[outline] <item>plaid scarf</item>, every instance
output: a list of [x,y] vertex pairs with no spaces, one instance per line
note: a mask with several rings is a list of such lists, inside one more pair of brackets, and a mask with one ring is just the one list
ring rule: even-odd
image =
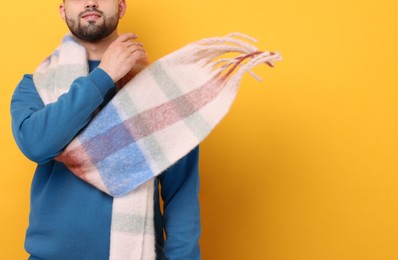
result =
[[[264,63],[273,66],[273,61],[282,59],[278,53],[258,51],[256,47],[244,40],[255,40],[247,36],[235,33],[222,37],[204,39],[190,44],[158,60],[141,71],[131,79],[125,80],[125,86],[119,90],[113,98],[90,122],[56,159],[62,162],[75,174],[90,184],[114,197],[112,213],[110,259],[124,260],[131,259],[155,259],[154,240],[153,206],[154,178],[181,158],[201,142],[227,113],[236,95],[241,78],[246,71],[258,78],[250,69],[259,64]],[[59,96],[68,91],[71,84],[77,77],[88,75],[88,66],[86,50],[75,41],[72,36],[66,34],[61,45],[37,69],[34,75],[34,82],[40,96],[45,104],[55,102]],[[224,54],[237,53],[235,57],[229,58]]]

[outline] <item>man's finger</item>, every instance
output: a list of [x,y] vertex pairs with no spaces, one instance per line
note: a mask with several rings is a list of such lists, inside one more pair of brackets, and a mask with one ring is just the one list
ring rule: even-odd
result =
[[137,39],[138,37],[136,34],[132,33],[124,33],[126,34],[121,34],[115,41],[121,42],[125,42],[130,40],[133,39]]
[[145,49],[139,46],[137,46],[129,48],[129,50],[132,54],[133,53],[137,51],[139,51],[145,53],[146,52]]
[[133,58],[136,60],[137,60],[145,56],[145,52],[143,51],[136,51],[132,53]]
[[137,46],[143,47],[143,44],[139,42],[127,41],[126,43],[126,47]]

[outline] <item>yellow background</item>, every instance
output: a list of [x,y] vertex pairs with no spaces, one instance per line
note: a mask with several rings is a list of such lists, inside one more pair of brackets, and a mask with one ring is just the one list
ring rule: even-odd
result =
[[[127,15],[121,22],[120,32],[134,31],[138,33],[152,59],[156,59],[192,41],[204,37],[222,35],[235,31],[247,33],[259,39],[260,49],[280,51],[285,59],[272,69],[262,65],[255,71],[264,78],[264,83],[258,83],[248,75],[244,77],[238,97],[229,114],[201,146],[201,212],[203,227],[201,243],[203,259],[218,260],[266,259],[273,260],[389,260],[398,259],[398,84],[396,75],[398,52],[398,2],[394,0],[338,0],[330,1],[308,0],[287,0],[283,1],[251,0],[240,1],[224,0],[156,0],[152,1],[130,1]],[[10,129],[9,102],[14,89],[24,73],[32,73],[37,65],[57,46],[67,29],[58,15],[58,2],[53,0],[31,1],[1,1],[0,24],[1,125],[0,184],[0,259],[24,259],[23,241],[28,219],[30,182],[35,167],[19,151],[13,140]]]

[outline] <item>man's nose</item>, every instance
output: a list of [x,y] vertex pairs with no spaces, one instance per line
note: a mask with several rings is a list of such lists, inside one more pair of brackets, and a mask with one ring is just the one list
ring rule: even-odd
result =
[[98,2],[95,0],[87,0],[85,3],[85,8],[91,8],[95,7],[94,8],[98,7]]

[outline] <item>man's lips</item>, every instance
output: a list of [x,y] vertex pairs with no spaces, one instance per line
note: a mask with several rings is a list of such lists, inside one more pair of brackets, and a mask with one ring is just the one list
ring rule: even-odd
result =
[[101,17],[101,14],[94,12],[87,12],[89,13],[84,13],[86,14],[82,15],[82,18],[93,18],[95,19]]

